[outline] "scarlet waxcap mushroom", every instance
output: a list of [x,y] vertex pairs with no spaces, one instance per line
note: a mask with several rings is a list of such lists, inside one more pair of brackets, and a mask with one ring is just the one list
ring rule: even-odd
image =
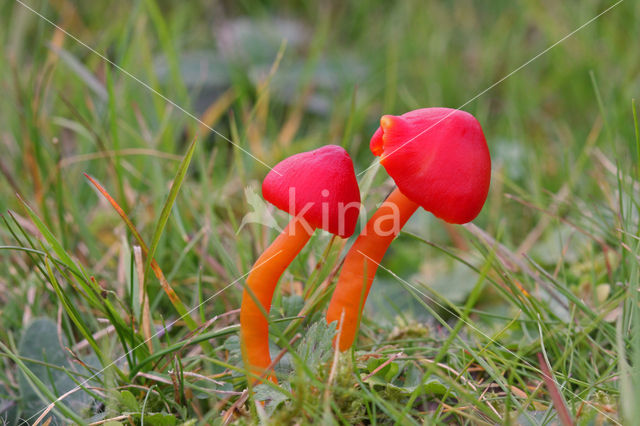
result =
[[298,154],[284,160],[268,173],[263,183],[263,197],[279,208],[295,216],[283,231],[256,261],[247,278],[240,313],[240,330],[241,348],[245,365],[252,376],[251,381],[255,382],[265,377],[277,384],[277,379],[269,368],[272,363],[269,351],[269,324],[267,316],[270,310],[274,291],[280,276],[306,244],[316,228],[321,228],[342,237],[348,237],[354,233],[360,206],[360,196],[352,161],[344,149],[338,146],[330,145],[309,152]]
[[341,146],[328,145],[315,150],[294,155],[277,164],[265,177],[262,187],[263,197],[278,208],[294,216],[301,216],[314,228],[319,228],[344,238],[351,236],[355,229],[359,213],[360,195],[352,161],[349,155]]
[[491,162],[487,145],[480,125],[473,116],[463,111],[444,108],[428,108],[412,111],[400,116],[384,115],[380,121],[380,127],[372,137],[370,148],[374,155],[382,157],[380,162],[398,186],[370,218],[363,231],[353,244],[346,256],[326,314],[327,323],[342,321],[338,326],[340,331],[333,343],[343,352],[352,346],[358,329],[361,313],[372,285],[376,271],[389,246],[412,215],[421,206],[443,220],[452,223],[465,223],[474,219],[480,211],[487,197],[490,182]]
[[384,115],[380,121],[380,126],[371,139],[370,148],[374,155],[382,157],[380,161],[404,195],[438,217],[448,222],[459,224],[471,221],[478,215],[486,199],[489,189],[491,169],[491,161],[489,152],[481,126],[471,114],[460,110],[445,108],[425,108],[412,111],[400,116]]

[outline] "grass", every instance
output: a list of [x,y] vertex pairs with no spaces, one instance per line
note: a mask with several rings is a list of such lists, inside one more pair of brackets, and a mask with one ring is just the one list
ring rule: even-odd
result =
[[[637,108],[640,65],[633,43],[639,36],[640,5],[627,0],[468,104],[471,99],[614,3],[591,0],[575,3],[541,2],[373,2],[173,2],[147,0],[134,2],[28,1],[33,10],[65,29],[65,34],[16,1],[0,3],[0,214],[0,417],[5,423],[200,424],[245,423],[296,424],[633,424],[640,414],[640,343],[638,301],[640,145]],[[243,216],[252,210],[244,188],[258,188],[268,168],[287,156],[329,143],[341,144],[353,155],[368,212],[383,199],[392,186],[383,168],[375,168],[367,144],[380,116],[426,106],[463,106],[481,121],[493,158],[492,186],[486,206],[472,225],[448,227],[420,210],[386,255],[369,299],[355,349],[340,356],[333,353],[323,315],[346,244],[318,232],[282,278],[270,316],[281,386],[261,385],[248,392],[238,345],[238,313],[245,274],[276,232],[254,223],[240,228]],[[109,59],[109,63],[72,39],[70,34]],[[273,212],[282,227],[286,214]],[[50,403],[78,386],[55,405]]]

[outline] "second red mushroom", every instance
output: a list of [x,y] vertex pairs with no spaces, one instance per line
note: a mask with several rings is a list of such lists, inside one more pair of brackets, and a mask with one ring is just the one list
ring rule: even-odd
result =
[[344,316],[339,337],[339,348],[343,351],[352,346],[358,328],[360,314],[365,303],[378,266],[391,243],[411,216],[420,206],[449,223],[459,224],[471,221],[478,215],[487,197],[490,182],[491,162],[489,151],[480,124],[471,114],[459,110],[443,108],[426,108],[409,112],[401,116],[384,115],[380,121],[380,126],[371,139],[370,148],[374,155],[381,157],[380,161],[397,186],[371,218],[347,254],[327,313],[327,322],[339,321]]

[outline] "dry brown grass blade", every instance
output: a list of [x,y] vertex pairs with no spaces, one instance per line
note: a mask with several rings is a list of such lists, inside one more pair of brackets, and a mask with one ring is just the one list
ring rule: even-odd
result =
[[[362,382],[364,382],[369,379],[380,371],[385,367],[396,359],[404,357],[404,353],[403,352],[399,352],[392,355],[385,361],[368,374],[362,378]],[[357,387],[361,384],[357,383],[354,386],[355,389]]]
[[90,423],[88,423],[88,426],[97,426],[112,422],[114,422],[114,424],[120,424],[119,421],[122,420],[126,420],[131,418],[131,416],[127,414],[128,415],[122,415],[109,418],[94,422]]
[[[33,426],[39,425],[50,412],[54,409],[56,404],[60,402],[72,394],[82,389],[82,386],[77,386],[60,396],[54,401],[47,405],[47,406],[33,424]],[[48,421],[42,425],[48,424]],[[49,421],[52,419],[50,418],[47,420]]]
[[263,143],[269,106],[270,96],[268,81],[261,83],[258,87],[258,100],[253,111],[247,113],[245,118],[247,125],[246,135],[252,152],[256,153],[262,159],[265,155],[265,151],[263,147]]
[[565,426],[573,426],[574,423],[564,400],[551,373],[550,368],[545,358],[542,353],[537,353],[540,366],[542,372],[542,376],[548,390],[554,406],[555,407],[561,422]]
[[61,27],[66,28],[67,25],[74,33],[84,33],[88,31],[88,28],[86,27],[73,2],[69,0],[50,0],[49,3],[63,20],[64,25]]
[[142,251],[140,246],[134,246],[133,249],[139,289],[139,300],[142,305],[141,320],[141,329],[150,354],[153,354],[153,345],[152,341],[149,301],[146,290],[146,287],[144,277],[144,269],[142,257]]
[[260,158],[272,155],[271,151],[265,153],[263,143],[269,112],[269,106],[271,90],[270,86],[272,79],[279,67],[285,51],[286,45],[286,39],[283,40],[277,55],[273,62],[269,71],[257,84],[257,99],[255,104],[252,109],[245,111],[244,118],[246,125],[246,136],[252,152]]
[[[98,340],[104,337],[114,334],[116,330],[114,325],[110,325],[92,334],[93,339],[97,341]],[[74,345],[71,349],[72,352],[78,352],[84,350],[90,346],[90,345],[87,339],[83,339]]]

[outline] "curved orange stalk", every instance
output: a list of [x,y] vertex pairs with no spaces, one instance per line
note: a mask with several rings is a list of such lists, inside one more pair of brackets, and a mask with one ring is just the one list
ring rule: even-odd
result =
[[[347,254],[334,292],[328,308],[326,319],[329,324],[335,321],[339,321],[344,310],[344,317],[339,342],[339,350],[346,351],[353,343],[359,323],[359,317],[366,300],[378,266],[391,243],[398,234],[400,230],[419,206],[404,195],[396,188],[373,215]],[[366,282],[366,287],[363,293],[363,287]],[[364,275],[366,270],[366,280]]]
[[[306,244],[312,235],[303,219],[294,218],[257,260],[246,281],[247,286],[258,300],[267,314],[270,310],[274,292],[280,276]],[[245,289],[243,293],[240,315],[240,329],[241,349],[245,365],[249,372],[259,377],[264,374],[271,363],[268,340],[268,319],[257,304],[251,294]],[[271,371],[266,378],[277,384],[275,375]],[[254,382],[259,380],[254,378]]]

